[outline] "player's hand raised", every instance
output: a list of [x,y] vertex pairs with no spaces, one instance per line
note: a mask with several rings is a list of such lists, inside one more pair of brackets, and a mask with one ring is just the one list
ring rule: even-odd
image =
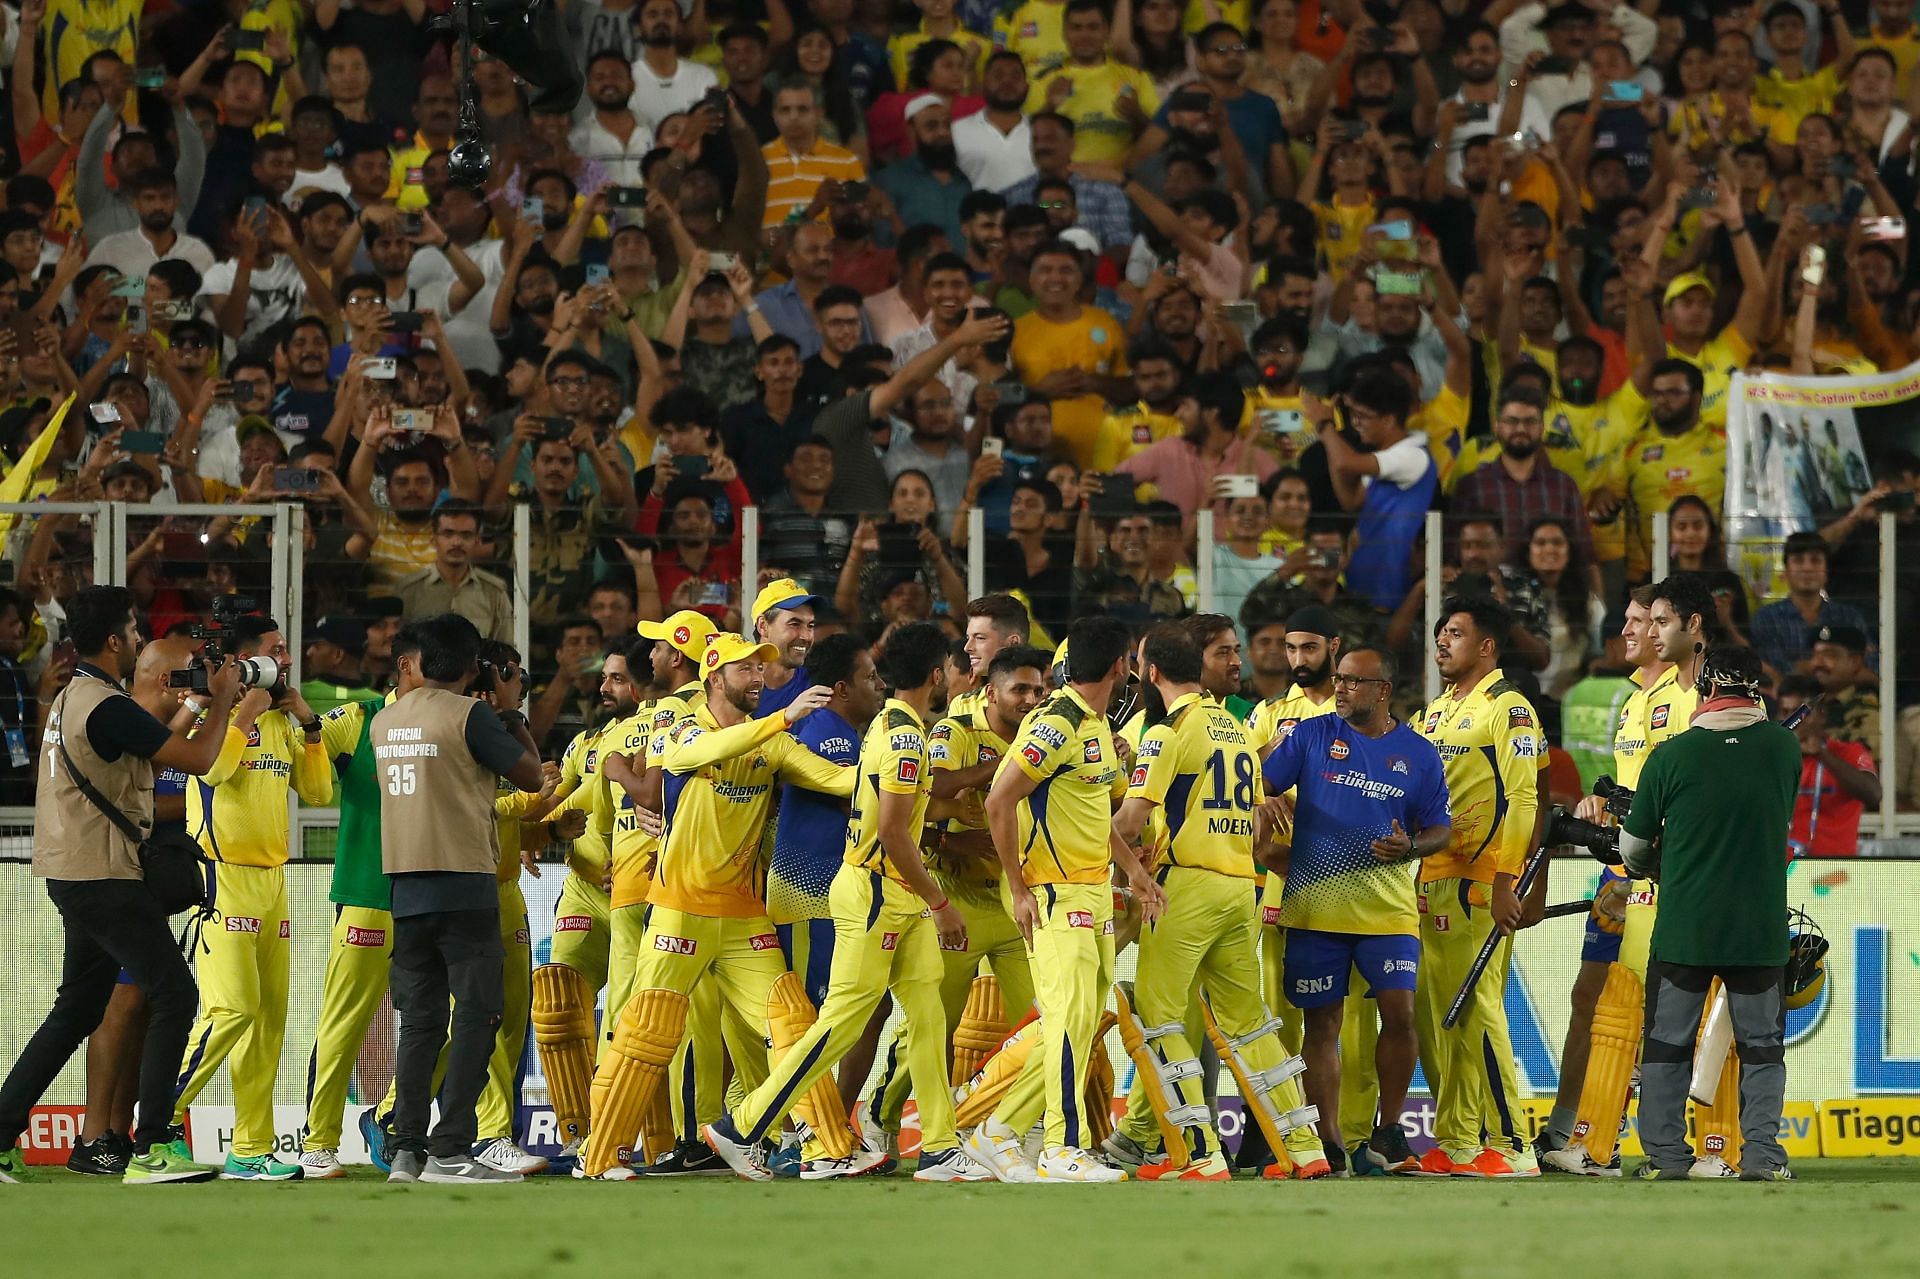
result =
[[829,702],[832,696],[832,690],[828,687],[816,685],[807,689],[794,699],[785,709],[784,715],[789,726],[796,724],[814,711],[823,707]]

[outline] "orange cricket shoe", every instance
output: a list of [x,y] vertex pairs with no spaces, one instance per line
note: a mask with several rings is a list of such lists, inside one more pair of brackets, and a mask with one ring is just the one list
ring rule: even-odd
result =
[[1530,1161],[1524,1167],[1519,1159],[1488,1147],[1479,1152],[1472,1161],[1464,1164],[1454,1163],[1452,1175],[1458,1177],[1505,1179],[1540,1176],[1538,1165]]
[[1422,1156],[1414,1167],[1408,1170],[1408,1175],[1428,1177],[1446,1177],[1454,1175],[1466,1165],[1458,1165],[1440,1146],[1435,1146]]
[[1262,1168],[1262,1178],[1270,1180],[1313,1180],[1333,1175],[1334,1170],[1324,1155],[1294,1156],[1290,1153],[1289,1162],[1276,1161]]
[[1134,1175],[1139,1179],[1148,1181],[1169,1180],[1188,1182],[1223,1182],[1232,1180],[1231,1169],[1223,1156],[1216,1153],[1191,1163],[1177,1170],[1166,1157],[1141,1165]]

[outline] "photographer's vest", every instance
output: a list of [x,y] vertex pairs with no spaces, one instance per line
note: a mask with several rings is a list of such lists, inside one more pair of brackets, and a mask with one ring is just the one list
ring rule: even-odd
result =
[[154,812],[154,770],[150,760],[125,753],[110,763],[96,753],[85,729],[92,712],[108,698],[129,696],[121,686],[79,670],[51,704],[43,736],[37,781],[32,870],[43,878],[76,881],[143,878],[137,847],[76,786],[59,750],[63,743],[75,766],[107,802],[119,808],[142,832],[151,832]]
[[500,852],[495,815],[496,774],[473,758],[465,740],[468,718],[481,703],[449,690],[422,687],[396,700],[374,717],[371,737],[376,779],[380,789],[383,866],[388,875],[424,872],[456,872],[495,875]]

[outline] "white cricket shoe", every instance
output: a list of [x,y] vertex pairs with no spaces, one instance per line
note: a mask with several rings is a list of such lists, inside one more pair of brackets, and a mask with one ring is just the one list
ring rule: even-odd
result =
[[951,1149],[921,1156],[913,1180],[917,1182],[989,1182],[997,1180],[994,1171],[978,1162],[964,1148],[956,1147]]
[[339,1160],[337,1148],[329,1148],[302,1152],[297,1162],[302,1171],[302,1179],[310,1181],[344,1178],[347,1174]]
[[843,1158],[821,1158],[803,1161],[800,1166],[800,1180],[844,1179],[863,1176],[878,1169],[888,1158],[883,1150],[875,1150],[862,1146]]
[[1030,1184],[1038,1181],[1038,1174],[1033,1164],[1027,1159],[1018,1136],[989,1118],[975,1128],[966,1138],[964,1148],[974,1161],[989,1171],[997,1181],[1008,1184]]
[[1721,1155],[1706,1155],[1695,1160],[1687,1174],[1689,1180],[1737,1179],[1740,1174]]
[[1574,1142],[1560,1149],[1541,1152],[1537,1157],[1542,1171],[1587,1176],[1604,1176],[1604,1170],[1591,1156],[1582,1142]]
[[499,1137],[477,1144],[472,1153],[477,1161],[500,1171],[528,1175],[544,1172],[550,1166],[547,1159],[526,1152],[508,1137]]
[[1128,1180],[1125,1171],[1105,1164],[1083,1149],[1062,1146],[1049,1149],[1038,1161],[1037,1170],[1038,1179],[1043,1182],[1065,1182],[1108,1183]]

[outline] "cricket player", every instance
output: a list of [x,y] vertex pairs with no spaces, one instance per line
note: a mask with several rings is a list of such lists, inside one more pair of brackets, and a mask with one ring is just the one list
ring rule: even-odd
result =
[[[396,690],[384,697],[341,703],[323,716],[322,743],[338,774],[337,803],[340,815],[330,893],[336,913],[323,981],[320,1010],[308,1073],[306,1134],[298,1163],[306,1180],[334,1179],[347,1175],[338,1158],[344,1107],[359,1053],[387,988],[392,946],[390,886],[381,861],[379,784],[376,778],[370,733],[372,718],[386,705],[418,686],[419,635],[404,625],[391,644],[397,675]],[[385,1164],[384,1140],[371,1107],[360,1125],[377,1163]]]
[[[941,952],[945,970],[941,990],[949,1046],[964,1015],[973,982],[985,960],[998,982],[1006,1024],[1017,1024],[1033,1006],[1034,996],[1026,942],[1010,915],[1001,889],[1002,869],[987,828],[984,798],[1026,716],[1041,702],[1050,657],[1043,650],[1022,644],[998,647],[997,624],[987,612],[971,613],[974,607],[998,608],[998,600],[1019,608],[1008,596],[986,596],[969,604],[969,657],[992,646],[994,655],[979,669],[982,698],[950,701],[948,715],[933,728],[928,745],[934,799],[956,801],[962,807],[928,849],[927,860],[935,881],[960,911],[966,924],[962,942]],[[897,1134],[909,1088],[895,1052],[890,1057],[871,1110],[888,1139]]]
[[[835,937],[830,987],[819,1017],[737,1110],[704,1130],[707,1142],[742,1178],[770,1179],[762,1145],[790,1108],[829,1073],[862,1032],[883,995],[891,991],[905,1018],[906,1055],[921,1113],[922,1149],[915,1181],[974,1182],[994,1179],[959,1147],[954,1129],[940,988],[944,973],[940,947],[964,941],[965,918],[924,867],[918,841],[930,797],[926,724],[944,681],[947,639],[933,623],[912,623],[892,634],[886,650],[886,675],[895,690],[866,732],[859,754],[859,777],[842,860],[830,891]],[[855,1157],[854,1174],[881,1162],[885,1152],[864,1147]]]
[[[1590,1176],[1620,1176],[1617,1135],[1642,1047],[1646,969],[1657,904],[1657,888],[1650,880],[1636,879],[1629,883],[1619,948],[1595,1007],[1579,1107],[1567,1146],[1545,1158],[1547,1167]],[[1645,610],[1642,650],[1652,656],[1652,674],[1627,702],[1615,741],[1616,782],[1633,790],[1652,751],[1688,729],[1699,701],[1696,683],[1703,653],[1721,633],[1712,595],[1698,574],[1678,573],[1634,596]],[[1738,1176],[1738,1063],[1729,1055],[1713,1105],[1696,1109],[1701,1148],[1689,1176],[1704,1179]],[[1596,822],[1607,818],[1601,800],[1591,796],[1580,804],[1577,815]]]
[[1301,1063],[1288,1063],[1262,998],[1255,928],[1255,814],[1261,797],[1259,760],[1236,718],[1203,690],[1204,651],[1192,626],[1165,622],[1149,631],[1141,647],[1148,721],[1114,833],[1131,844],[1156,809],[1163,812],[1169,838],[1165,857],[1156,876],[1167,897],[1163,915],[1141,933],[1134,1003],[1156,1069],[1135,1079],[1186,1140],[1187,1165],[1177,1173],[1169,1158],[1141,1165],[1139,1176],[1146,1180],[1223,1181],[1232,1179],[1204,1094],[1196,1046],[1185,1025],[1196,982],[1203,988],[1217,1027],[1238,1057],[1235,1069],[1268,1095],[1247,1097],[1247,1104],[1276,1107],[1287,1130],[1304,1132],[1305,1177],[1328,1172],[1294,1077]]
[[[630,1143],[685,1036],[689,994],[701,980],[715,981],[725,1002],[748,1024],[768,1024],[770,996],[786,969],[772,923],[766,916],[764,874],[757,855],[776,780],[799,779],[822,791],[851,796],[855,770],[828,762],[802,747],[786,730],[829,701],[831,691],[816,686],[799,693],[780,714],[755,719],[765,663],[778,656],[776,648],[723,633],[710,637],[703,656],[706,701],[672,729],[662,755],[666,776],[666,829],[649,898],[651,908],[634,988],[592,1082],[600,1122],[586,1141],[575,1176],[600,1179],[618,1166],[617,1150]],[[764,1081],[767,1062],[746,1052],[733,1065],[749,1087]],[[815,1176],[843,1175],[853,1167],[851,1154],[835,1169],[814,1169]]]
[[[1307,1089],[1330,1136],[1328,1154],[1359,1168],[1363,1161],[1384,1172],[1409,1172],[1417,1165],[1399,1120],[1418,1051],[1415,1010],[1420,940],[1413,863],[1446,848],[1452,837],[1447,785],[1440,757],[1430,742],[1388,712],[1397,673],[1392,657],[1382,649],[1362,644],[1342,655],[1334,684],[1335,716],[1312,716],[1278,741],[1263,767],[1271,791],[1297,787],[1281,912],[1286,944],[1285,990],[1305,1014]],[[1381,1023],[1373,1055],[1380,1095],[1377,1110],[1363,1117],[1371,1135],[1349,1153],[1341,1144],[1342,1021],[1352,972],[1359,971]]]
[[[1112,808],[1126,784],[1105,714],[1116,686],[1126,679],[1131,640],[1124,622],[1099,616],[1076,620],[1067,634],[1066,686],[1036,707],[1023,724],[986,798],[986,817],[1010,897],[1009,912],[1030,945],[1042,1047],[994,1112],[968,1138],[967,1149],[1001,1181],[1124,1181],[1125,1173],[1103,1163],[1085,1149],[1085,1122],[1080,1112],[1090,1052],[1104,1051],[1092,1038],[1111,981],[1113,963],[1111,874],[1115,862],[1124,869],[1148,922],[1158,918],[1166,896],[1111,826]],[[1019,1144],[1026,1130],[1044,1114],[1046,1147],[1036,1166],[1027,1162]]]
[[[792,782],[783,785],[768,882],[767,903],[789,970],[799,977],[808,1000],[816,1007],[824,1006],[830,985],[835,943],[835,924],[829,900],[832,884],[844,859],[849,814],[845,801]],[[866,641],[850,633],[831,636],[815,644],[809,652],[808,678],[833,691],[830,701],[795,727],[795,739],[828,762],[851,766],[859,761],[863,735],[885,704],[886,693]],[[842,1104],[851,1104],[872,1065],[874,1043],[854,1043],[843,1058]]]
[[1421,862],[1418,1032],[1435,1095],[1435,1147],[1420,1159],[1418,1175],[1508,1178],[1539,1175],[1539,1167],[1520,1131],[1516,1075],[1503,1001],[1510,944],[1496,950],[1459,1022],[1449,1030],[1440,1022],[1486,939],[1495,929],[1507,935],[1522,924],[1522,905],[1513,888],[1537,842],[1539,775],[1546,758],[1533,707],[1499,669],[1500,643],[1510,624],[1508,613],[1490,598],[1449,597],[1435,633],[1435,662],[1448,687],[1425,710],[1419,732],[1435,745],[1444,763],[1452,816],[1450,843]]
[[753,633],[759,642],[773,644],[778,656],[766,666],[766,681],[757,715],[764,718],[783,708],[811,685],[805,665],[814,640],[816,606],[820,600],[791,578],[780,578],[768,583],[756,596],[752,613]]
[[1026,633],[1031,625],[1027,608],[1010,594],[993,593],[968,601],[964,635],[962,643],[971,665],[975,688],[951,697],[946,712],[947,718],[956,720],[977,710],[987,697],[985,688],[992,662],[1003,649],[1027,645]]
[[[288,789],[317,807],[332,801],[333,782],[323,741],[323,724],[294,686],[250,689],[236,707],[214,767],[188,790],[188,827],[208,858],[209,904],[214,912],[202,933],[197,958],[202,1012],[190,1035],[177,1086],[172,1123],[183,1124],[189,1106],[231,1054],[235,1118],[234,1140],[221,1179],[279,1181],[298,1179],[301,1166],[278,1160],[272,1096],[285,1029],[291,929],[284,868],[288,853]],[[233,648],[236,656],[270,656],[286,670],[287,648],[277,621],[251,615],[236,622]]]
[[575,1157],[591,1116],[589,1090],[594,1054],[594,1011],[599,990],[607,983],[611,944],[610,896],[613,799],[600,768],[601,752],[618,742],[609,735],[614,725],[632,715],[638,704],[623,661],[604,670],[600,693],[603,722],[580,732],[568,745],[562,757],[561,803],[554,811],[580,810],[587,814],[587,829],[572,845],[567,876],[555,908],[550,961],[533,975],[533,1020],[538,1051],[562,1141],[561,1158]]

